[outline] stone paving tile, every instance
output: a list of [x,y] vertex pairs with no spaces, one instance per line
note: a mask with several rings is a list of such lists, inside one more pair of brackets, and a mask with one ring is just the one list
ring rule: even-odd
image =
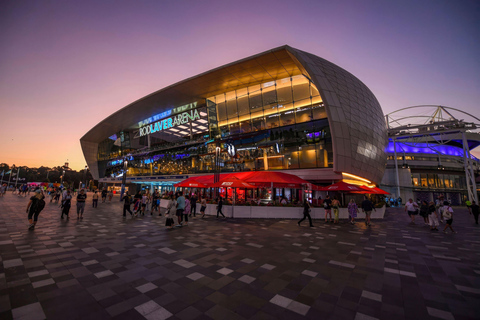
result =
[[35,230],[27,230],[28,224],[24,214],[17,209],[26,206],[28,200],[7,193],[0,203],[0,319],[65,319],[69,318],[102,319],[389,319],[478,319],[477,305],[480,297],[480,230],[464,208],[456,208],[455,226],[457,234],[432,233],[422,224],[411,225],[402,208],[388,208],[384,221],[374,221],[370,228],[360,222],[353,226],[343,221],[338,226],[315,221],[316,228],[299,227],[293,220],[239,219],[220,220],[192,218],[188,228],[165,230],[164,216],[152,215],[122,219],[118,196],[110,203],[100,203],[97,209],[87,206],[83,220],[61,220],[58,205],[47,203]]

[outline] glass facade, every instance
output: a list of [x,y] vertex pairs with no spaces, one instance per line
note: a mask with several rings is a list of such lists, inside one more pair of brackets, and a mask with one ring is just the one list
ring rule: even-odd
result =
[[[208,97],[193,110],[199,114],[199,119],[141,136],[137,125],[111,137],[100,144],[98,156],[99,163],[105,170],[105,176],[118,176],[122,174],[124,165],[117,160],[128,155],[128,175],[164,175],[214,172],[215,150],[219,146],[221,150],[219,162],[222,172],[261,170],[278,170],[333,167],[333,158],[331,137],[324,105],[317,89],[306,77],[300,75],[247,87]],[[117,136],[123,136],[119,141]]]
[[423,173],[412,173],[412,186],[419,188],[442,189],[466,189],[466,180],[465,176],[452,174]]

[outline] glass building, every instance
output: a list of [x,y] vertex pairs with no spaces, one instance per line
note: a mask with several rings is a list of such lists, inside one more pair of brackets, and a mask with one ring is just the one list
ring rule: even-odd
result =
[[374,184],[381,181],[386,163],[385,146],[387,141],[386,126],[381,107],[372,92],[358,79],[343,69],[317,56],[287,46],[283,46],[212,70],[164,88],[132,103],[102,121],[81,138],[82,149],[93,176],[103,182],[118,182],[126,170],[129,181],[161,184],[216,171],[216,159],[221,172],[260,171],[286,171],[312,182],[323,183],[346,178],[366,180]]

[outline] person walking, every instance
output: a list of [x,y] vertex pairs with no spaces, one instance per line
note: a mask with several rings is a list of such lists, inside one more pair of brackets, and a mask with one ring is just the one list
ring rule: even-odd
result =
[[340,203],[336,196],[335,196],[333,200],[331,205],[333,209],[334,215],[334,222],[335,224],[339,223],[339,213]]
[[107,196],[107,190],[104,188],[101,193],[102,203],[105,203]]
[[303,206],[303,218],[297,222],[300,227],[301,222],[302,222],[307,218],[308,218],[310,227],[314,227],[313,225],[311,215],[310,217],[311,206],[307,199],[304,199]]
[[436,206],[433,201],[429,203],[429,206],[427,211],[429,215],[429,217],[428,219],[431,231],[438,231],[439,221]]
[[201,204],[200,213],[202,214],[201,218],[204,218],[205,216],[205,212],[207,204],[206,200],[207,199],[203,197],[202,199],[201,197],[200,206]]
[[355,224],[355,218],[357,217],[358,207],[354,199],[352,198],[349,203],[348,206],[348,210],[350,218],[350,222],[352,225]]
[[184,218],[185,222],[184,225],[187,226],[188,224],[188,216],[191,215],[191,205],[188,194],[187,196],[186,194],[185,199],[185,209],[183,213],[184,213]]
[[131,204],[131,196],[130,196],[128,191],[126,191],[122,199],[124,201],[123,212],[123,217],[126,217],[126,212],[128,211],[131,215],[133,218],[133,214],[130,208]]
[[62,220],[65,213],[67,219],[69,219],[69,211],[71,207],[71,205],[72,195],[71,195],[69,190],[68,190],[66,195],[63,198],[61,208],[62,206],[62,211],[61,218]]
[[169,203],[167,204],[166,213],[167,214],[173,219],[174,215],[176,215],[176,207],[177,205],[176,200],[172,194],[170,197],[169,195]]
[[436,215],[440,218],[440,222],[444,223],[443,218],[443,213],[444,207],[443,209],[444,198],[443,196],[439,196],[436,201],[436,206],[438,215]]
[[480,209],[479,205],[477,205],[475,201],[472,201],[471,212],[474,216],[475,222],[478,226],[479,209]]
[[370,226],[371,224],[371,216],[372,210],[374,210],[376,211],[373,204],[368,198],[367,196],[364,196],[364,200],[362,202],[361,207],[362,205],[362,210],[365,214],[365,224],[366,226]]
[[84,189],[81,189],[77,196],[76,201],[77,199],[76,207],[77,205],[77,220],[79,219],[83,219],[83,215],[85,207],[87,196],[85,193]]
[[191,206],[190,217],[192,216],[192,213],[194,218],[196,215],[196,204],[198,199],[195,193],[194,193],[191,198],[190,201]]
[[449,228],[451,229],[452,233],[456,233],[452,227],[453,219],[453,210],[450,205],[448,201],[445,201],[444,204],[444,209],[443,216],[445,220],[446,218],[446,224],[443,230],[444,233],[446,233],[446,229]]
[[141,204],[141,212],[142,216],[144,216],[148,201],[148,195],[149,194],[145,193],[142,195]]
[[218,203],[217,208],[217,214],[216,218],[218,219],[219,218],[219,214],[221,214],[225,219],[225,216],[222,211],[223,203],[223,198],[220,194]]
[[135,194],[134,199],[134,206],[133,210],[135,215],[137,215],[141,208],[141,204],[142,196],[140,191],[139,191]]
[[417,203],[413,202],[413,199],[410,198],[406,204],[405,207],[405,213],[406,211],[411,219],[411,223],[414,224],[415,224],[415,215],[417,215],[417,210],[418,206]]
[[151,215],[153,215],[153,212],[156,210],[159,214],[157,215],[161,216],[161,214],[159,210],[160,202],[160,195],[158,191],[159,190],[155,190],[152,197],[152,206]]
[[423,217],[425,225],[429,225],[429,217],[428,210],[429,206],[427,202],[428,201],[422,200],[424,201],[421,201],[420,211],[420,215]]
[[[27,206],[26,212],[28,213],[29,230],[33,230],[35,227],[37,223],[39,214],[43,209],[45,205],[45,200],[44,202],[45,197],[40,189],[35,190],[35,195],[31,197],[29,202]],[[33,216],[33,221],[32,219]]]
[[471,203],[468,199],[465,201],[465,203],[469,212],[469,214],[472,214],[472,210],[471,209],[472,205],[472,201]]
[[332,221],[331,208],[332,200],[331,200],[329,195],[327,195],[326,198],[323,203],[324,208],[325,212],[325,223],[328,223],[327,216],[330,218],[330,223],[334,222]]
[[98,204],[98,197],[99,199],[98,193],[99,192],[95,191],[92,197],[92,204],[93,208],[97,208]]
[[176,214],[178,222],[178,223],[177,227],[181,227],[182,225],[183,214],[185,209],[185,199],[182,192],[178,192],[180,193],[177,193],[176,206]]

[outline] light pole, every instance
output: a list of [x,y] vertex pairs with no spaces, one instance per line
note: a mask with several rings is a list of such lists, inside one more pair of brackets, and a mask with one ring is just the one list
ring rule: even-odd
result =
[[11,177],[14,169],[15,169],[15,165],[13,164],[11,169],[10,172],[8,184],[7,189],[7,191],[10,186]]
[[85,185],[85,189],[87,189],[87,170],[88,166],[86,164],[85,166],[84,175]]
[[125,158],[123,165],[124,165],[124,169],[122,179],[121,192],[120,197],[120,201],[122,201],[125,191],[126,178],[127,174],[128,164],[128,162]]
[[[214,183],[215,183],[219,182],[220,178],[220,153],[221,149],[218,145],[215,150],[215,162]],[[219,189],[217,186],[216,190],[216,194],[218,198],[219,196]]]
[[63,181],[65,173],[65,170],[63,170],[61,178],[61,185],[63,185]]

